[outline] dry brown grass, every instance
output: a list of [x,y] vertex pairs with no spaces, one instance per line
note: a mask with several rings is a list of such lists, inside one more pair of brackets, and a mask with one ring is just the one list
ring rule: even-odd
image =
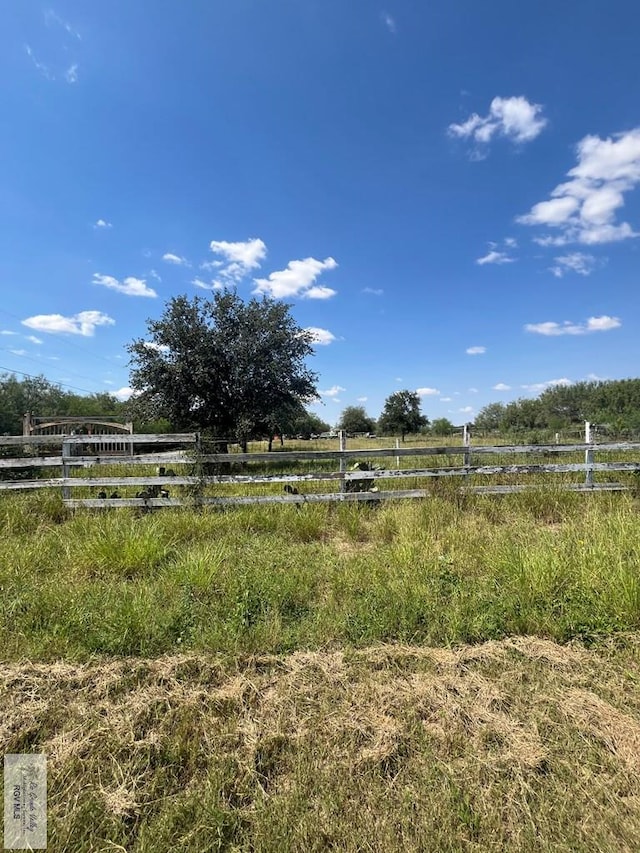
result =
[[61,850],[389,850],[635,850],[640,833],[640,686],[636,677],[640,639],[631,635],[595,650],[527,637],[452,649],[389,645],[368,648],[250,657],[230,665],[204,655],[177,655],[151,660],[127,659],[101,663],[4,663],[0,679],[0,743],[4,752],[44,751],[49,757],[50,850]]

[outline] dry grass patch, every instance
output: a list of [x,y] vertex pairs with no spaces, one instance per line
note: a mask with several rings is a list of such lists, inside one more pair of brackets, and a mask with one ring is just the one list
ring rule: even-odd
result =
[[0,677],[0,743],[4,752],[43,751],[49,756],[49,847],[56,851],[124,849],[128,851],[291,850],[634,850],[640,831],[640,685],[636,676],[640,645],[637,635],[629,635],[595,650],[526,636],[453,649],[400,645],[247,657],[230,662],[193,654],[81,664],[5,663]]

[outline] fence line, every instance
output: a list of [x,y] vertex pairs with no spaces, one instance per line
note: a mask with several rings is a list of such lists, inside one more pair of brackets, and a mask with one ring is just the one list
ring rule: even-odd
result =
[[[125,439],[132,449],[130,456],[83,455],[88,446],[98,446],[104,436],[62,436],[62,455],[0,459],[0,474],[7,469],[61,467],[63,476],[45,479],[0,480],[0,491],[60,488],[65,502],[70,507],[162,506],[263,503],[296,503],[326,501],[375,501],[429,496],[428,489],[377,490],[377,481],[411,478],[466,478],[462,493],[499,494],[522,491],[531,487],[523,484],[469,485],[470,476],[528,475],[585,473],[585,483],[563,483],[561,487],[577,491],[602,491],[623,490],[628,487],[619,483],[595,483],[595,472],[640,473],[640,462],[594,462],[594,453],[640,451],[640,442],[614,442],[598,445],[590,442],[566,445],[516,445],[472,446],[468,434],[463,445],[436,447],[394,447],[347,450],[345,434],[339,436],[340,450],[205,454],[197,452],[201,446],[198,434],[131,434]],[[179,465],[226,465],[230,463],[324,461],[339,460],[339,471],[319,471],[300,474],[179,474],[175,476],[70,477],[72,469],[84,469],[103,464],[155,465],[169,463]],[[338,481],[338,492],[277,495],[231,496],[158,497],[159,489],[166,486],[198,487],[217,484],[262,485],[307,483]],[[358,470],[347,470],[347,461],[358,462],[373,458],[396,458],[397,466],[403,457],[427,457],[431,456],[462,456],[463,466]],[[495,455],[537,455],[554,458],[567,453],[584,453],[584,463],[472,464],[472,457]],[[128,486],[145,487],[149,496],[130,498],[71,498],[71,490],[80,487],[103,488]],[[0,436],[0,446],[48,444],[51,437]],[[187,449],[135,454],[134,447],[178,445]],[[586,424],[586,437],[590,439],[590,425]]]

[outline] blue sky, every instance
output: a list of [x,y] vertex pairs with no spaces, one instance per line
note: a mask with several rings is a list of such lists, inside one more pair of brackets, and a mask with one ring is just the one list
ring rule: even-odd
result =
[[322,401],[313,408],[332,424],[346,405],[360,404],[377,417],[388,394],[403,387],[420,391],[425,414],[462,423],[488,402],[538,394],[548,383],[635,376],[640,354],[638,280],[640,221],[640,53],[637,49],[640,5],[626,0],[516,3],[512,0],[415,2],[395,0],[111,0],[101,3],[57,0],[51,5],[23,0],[0,8],[1,105],[5,131],[0,138],[0,284],[0,367],[46,377],[84,391],[109,391],[125,398],[128,381],[126,343],[145,334],[147,318],[161,315],[165,299],[230,284],[245,298],[259,292],[286,299],[300,325],[317,330],[318,344],[310,366],[319,373]]

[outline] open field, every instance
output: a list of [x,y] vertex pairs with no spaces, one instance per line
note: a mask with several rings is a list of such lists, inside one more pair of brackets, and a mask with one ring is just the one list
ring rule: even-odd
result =
[[132,509],[71,512],[54,492],[0,494],[0,646],[3,663],[0,693],[0,740],[3,752],[44,751],[49,755],[50,850],[57,851],[508,850],[635,851],[640,831],[640,546],[637,499],[631,493],[579,495],[552,489],[498,497],[463,496],[447,482],[436,482],[434,498],[372,507],[346,505],[256,506],[219,510],[181,509],[142,514]]

